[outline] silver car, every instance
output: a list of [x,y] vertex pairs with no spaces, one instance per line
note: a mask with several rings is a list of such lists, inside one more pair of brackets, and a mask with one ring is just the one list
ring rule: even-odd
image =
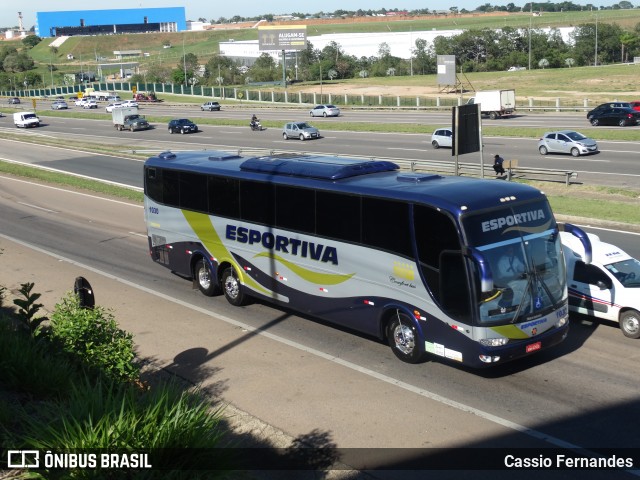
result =
[[51,104],[51,109],[53,110],[68,109],[68,104],[63,100],[57,100]]
[[434,149],[445,147],[452,148],[452,130],[449,128],[441,128],[434,131],[431,138],[431,143]]
[[317,117],[340,116],[340,109],[334,105],[327,104],[323,105],[318,105],[313,108],[310,112],[310,117]]
[[575,157],[582,155],[592,154],[598,152],[598,147],[596,141],[578,132],[569,130],[561,130],[563,131],[546,132],[538,142],[538,149],[541,155],[545,155],[548,153],[561,153],[570,154]]
[[293,122],[285,124],[283,131],[283,138],[286,140],[290,138],[298,138],[303,141],[307,139],[320,138],[320,133],[318,129],[310,125],[305,122]]

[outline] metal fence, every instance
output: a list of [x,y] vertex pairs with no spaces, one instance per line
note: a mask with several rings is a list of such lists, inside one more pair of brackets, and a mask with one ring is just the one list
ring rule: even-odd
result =
[[[323,93],[321,86],[318,92],[306,93],[281,90],[256,89],[220,86],[216,87],[195,85],[116,82],[94,83],[84,85],[64,86],[48,88],[0,91],[0,96],[9,97],[13,96],[38,98],[77,93],[90,86],[98,91],[131,92],[135,89],[140,92],[154,91],[159,97],[164,94],[192,96],[208,100],[213,99],[220,100],[229,99],[244,102],[251,102],[297,106],[302,105],[306,106],[326,103],[345,107],[364,108],[413,109],[446,110],[465,103],[466,99],[459,95],[415,96],[360,95]],[[587,98],[581,99],[555,97],[557,98],[517,98],[517,107],[518,111],[587,111],[600,103]]]

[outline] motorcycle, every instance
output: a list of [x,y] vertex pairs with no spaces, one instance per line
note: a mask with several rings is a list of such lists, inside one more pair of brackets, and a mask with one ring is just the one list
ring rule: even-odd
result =
[[253,121],[251,122],[250,123],[250,127],[252,131],[262,131],[263,129],[259,121]]

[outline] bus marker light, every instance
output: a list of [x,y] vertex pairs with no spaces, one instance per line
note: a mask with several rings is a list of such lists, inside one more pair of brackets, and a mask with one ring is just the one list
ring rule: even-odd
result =
[[246,271],[251,271],[251,267],[245,266],[242,268]]
[[190,250],[186,250],[186,252],[188,255],[192,255],[193,252]]
[[421,318],[421,313],[419,311],[415,310],[414,310],[413,314],[416,319],[421,319],[422,317]]
[[323,292],[328,293],[328,290],[326,288],[322,287],[320,287],[319,290]]
[[367,300],[365,298],[364,303],[365,304],[372,306],[375,306],[375,303],[373,301]]

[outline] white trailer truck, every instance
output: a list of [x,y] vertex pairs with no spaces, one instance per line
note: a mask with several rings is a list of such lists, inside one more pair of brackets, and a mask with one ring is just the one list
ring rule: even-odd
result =
[[479,104],[482,115],[488,115],[492,120],[513,114],[516,108],[515,94],[515,90],[511,89],[512,90],[500,90],[480,91],[476,92],[474,97],[470,98],[467,104]]

